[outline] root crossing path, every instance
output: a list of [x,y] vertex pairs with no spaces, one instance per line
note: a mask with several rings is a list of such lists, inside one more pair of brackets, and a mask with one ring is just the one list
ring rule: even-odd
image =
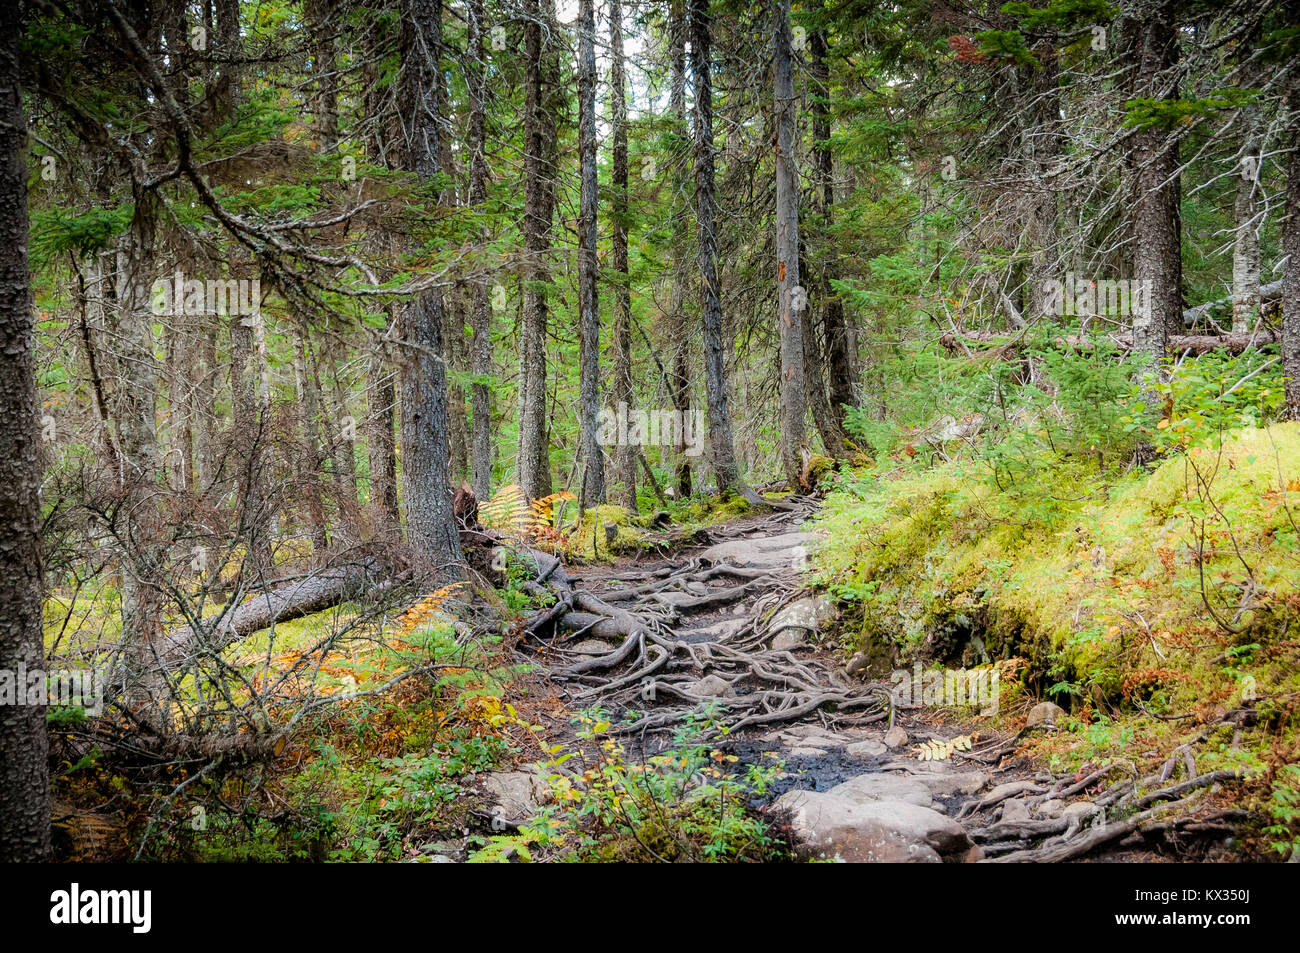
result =
[[[1165,840],[1222,836],[1234,818],[1197,810],[1200,797],[1230,778],[1196,774],[1192,761],[1183,780],[1132,777],[1110,767],[1085,776],[1034,774],[1010,755],[1028,729],[980,738],[970,751],[950,751],[944,760],[920,760],[921,744],[969,735],[971,726],[926,724],[891,706],[888,683],[864,681],[850,673],[815,637],[835,613],[831,601],[806,589],[807,556],[819,537],[803,528],[816,503],[797,497],[790,509],[713,528],[667,558],[631,560],[572,573],[553,556],[531,550],[539,571],[529,590],[554,595],[554,604],[526,622],[520,649],[552,675],[570,709],[604,708],[629,751],[646,758],[672,744],[672,734],[689,716],[711,716],[711,742],[749,764],[777,757],[786,767],[763,809],[789,826],[805,855],[855,861],[1064,861],[1103,851],[1147,850]],[[1036,728],[1052,729],[1053,706],[1048,705]]]

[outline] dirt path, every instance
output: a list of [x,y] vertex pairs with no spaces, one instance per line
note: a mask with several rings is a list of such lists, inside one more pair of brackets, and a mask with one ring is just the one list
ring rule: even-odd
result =
[[[553,591],[558,605],[529,624],[524,645],[557,683],[560,696],[571,711],[603,707],[632,757],[646,758],[663,751],[687,716],[708,713],[729,730],[711,742],[750,765],[779,759],[785,766],[769,795],[755,804],[789,827],[807,855],[861,861],[1067,860],[1121,844],[1140,848],[1147,829],[1177,829],[1167,810],[1186,807],[1212,783],[1164,786],[1139,797],[1142,785],[1108,769],[1086,776],[1033,775],[1020,760],[1007,758],[1025,732],[1006,731],[938,761],[918,759],[919,743],[970,735],[972,725],[930,723],[916,713],[891,706],[887,683],[867,683],[845,672],[841,658],[815,637],[835,615],[832,602],[807,590],[807,552],[818,540],[803,525],[815,508],[807,501],[791,512],[749,518],[709,529],[707,539],[662,558],[625,559],[607,567],[588,567],[571,575],[559,564],[539,566],[539,582]],[[1040,706],[1038,721],[1050,731],[1053,705]]]

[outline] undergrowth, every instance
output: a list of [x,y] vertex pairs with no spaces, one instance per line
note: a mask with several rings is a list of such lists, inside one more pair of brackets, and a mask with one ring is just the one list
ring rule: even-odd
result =
[[[1300,799],[1294,762],[1300,761],[1293,716],[1300,680],[1300,423],[1276,422],[1282,383],[1260,355],[1202,357],[1158,377],[1138,365],[1044,349],[1033,353],[1052,389],[1013,379],[1007,364],[916,356],[915,386],[949,398],[946,437],[968,424],[959,439],[935,439],[936,427],[851,416],[858,438],[875,456],[871,466],[849,467],[827,478],[831,491],[816,524],[828,539],[812,558],[817,581],[843,604],[844,644],[865,654],[876,673],[915,662],[964,663],[974,643],[997,659],[1022,658],[1023,687],[1029,695],[1055,701],[1070,712],[1069,729],[1037,746],[1060,769],[1153,751],[1162,757],[1195,728],[1242,707],[1252,709],[1260,730],[1207,738],[1198,768],[1241,768],[1266,781],[1255,807],[1275,820],[1269,842],[1290,849]],[[1154,459],[1149,465],[1134,465],[1137,450]],[[1024,707],[1004,707],[1003,718],[1014,718]]]

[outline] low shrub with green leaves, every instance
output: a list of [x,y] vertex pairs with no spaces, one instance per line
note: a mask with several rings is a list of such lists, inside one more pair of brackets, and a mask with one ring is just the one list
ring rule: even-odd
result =
[[579,746],[573,750],[552,747],[549,779],[554,801],[516,833],[486,837],[473,859],[480,862],[541,858],[578,862],[734,862],[788,860],[788,847],[750,805],[750,799],[767,792],[781,765],[740,766],[736,756],[725,754],[705,741],[711,729],[725,733],[709,713],[688,718],[676,732],[672,748],[641,763],[629,759],[627,751],[611,732],[606,712],[596,709],[577,716]]

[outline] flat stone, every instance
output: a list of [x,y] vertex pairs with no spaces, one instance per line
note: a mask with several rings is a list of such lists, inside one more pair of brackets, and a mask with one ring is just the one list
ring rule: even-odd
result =
[[584,639],[564,647],[567,651],[578,654],[597,656],[604,655],[614,651],[618,646],[596,639]]
[[805,597],[794,601],[777,612],[768,625],[768,631],[776,633],[791,628],[800,629],[810,632],[817,632],[836,615],[835,605],[828,596],[820,595]]
[[788,745],[802,743],[823,747],[840,747],[847,743],[847,739],[832,732],[818,724],[794,724],[782,728],[765,736],[764,740],[777,741]]
[[1021,798],[1004,801],[1001,817],[1002,822],[1015,821],[1026,821],[1030,819],[1031,813],[1028,800]]
[[730,684],[724,679],[716,675],[708,675],[691,684],[688,689],[693,694],[704,697],[734,697],[734,692]]
[[484,790],[498,805],[493,814],[515,825],[531,819],[538,813],[541,806],[549,797],[549,789],[544,780],[535,774],[523,771],[489,773],[483,777]]
[[798,852],[804,857],[835,858],[852,863],[933,862],[973,859],[979,855],[965,830],[950,818],[920,805],[896,801],[871,801],[857,803],[828,792],[792,791],[781,796],[774,806],[791,812],[791,827],[799,842]]
[[853,758],[869,759],[881,756],[888,750],[882,742],[871,740],[865,740],[847,745],[845,749],[846,754]]
[[790,749],[787,753],[789,757],[825,757],[827,753],[824,749],[810,746],[798,746]]
[[912,778],[884,773],[868,773],[848,780],[830,789],[827,793],[844,798],[856,804],[872,801],[898,801],[929,808],[933,805],[931,794],[924,784]]
[[916,773],[914,778],[925,786],[933,797],[954,797],[960,795],[973,795],[986,788],[991,781],[990,775],[980,771],[952,771],[946,772]]
[[1047,819],[1053,819],[1061,817],[1064,809],[1066,805],[1064,801],[1057,799],[1050,799],[1041,803],[1037,810],[1037,814],[1041,817]]
[[771,647],[772,651],[791,651],[806,647],[808,643],[807,633],[798,629],[786,629],[779,632],[772,640]]

